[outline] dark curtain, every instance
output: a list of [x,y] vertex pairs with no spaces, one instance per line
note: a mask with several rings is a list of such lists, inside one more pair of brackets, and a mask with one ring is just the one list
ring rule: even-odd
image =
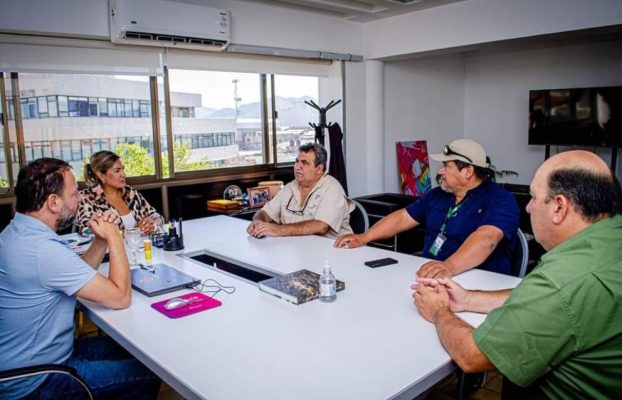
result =
[[343,153],[343,148],[342,144],[343,138],[343,134],[340,127],[337,123],[329,125],[330,157],[329,169],[328,174],[337,179],[341,184],[347,196],[348,193],[347,185],[346,168]]

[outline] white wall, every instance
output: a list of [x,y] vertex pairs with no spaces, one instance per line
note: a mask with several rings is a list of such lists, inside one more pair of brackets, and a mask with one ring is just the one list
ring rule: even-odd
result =
[[0,0],[0,32],[46,33],[74,37],[99,38],[109,36],[108,21],[108,1],[100,0],[60,0],[56,1],[44,0],[24,0],[20,1]]
[[[425,139],[430,153],[439,152],[443,145],[458,137],[471,138],[483,144],[497,169],[517,171],[520,176],[502,178],[505,182],[529,184],[534,172],[544,159],[544,146],[531,146],[527,145],[528,125],[528,94],[530,89],[622,85],[622,40],[578,45],[480,55],[430,57],[417,60],[385,63],[385,129],[384,136],[385,190],[398,192],[399,188],[395,154],[395,141]],[[609,164],[610,149],[597,149],[597,153]],[[622,162],[618,161],[617,176],[622,176]],[[439,164],[431,161],[432,173],[437,171]],[[552,148],[553,153],[569,148]]]
[[[506,181],[511,182],[528,184],[537,168],[544,159],[544,146],[531,146],[527,145],[528,123],[528,91],[534,89],[622,85],[622,41],[616,41],[536,50],[501,53],[491,55],[471,56],[465,58],[465,89],[464,128],[465,136],[474,138],[485,146],[497,168],[517,171],[519,176]],[[610,162],[610,150],[600,148],[597,152],[606,162]],[[620,166],[617,175],[622,177]],[[558,149],[552,148],[552,154]]]
[[364,30],[366,48],[365,53],[366,58],[381,58],[475,45],[491,42],[615,25],[622,23],[622,1],[616,0],[468,0],[385,19],[366,24]]
[[346,167],[348,182],[349,195],[353,197],[374,193],[368,186],[368,180],[366,171],[368,159],[366,153],[368,145],[367,140],[366,114],[365,105],[365,67],[364,63],[346,63],[345,67],[345,98],[346,129],[344,133],[345,139]]
[[[539,50],[512,52],[499,45],[497,52],[489,55],[451,56],[432,56],[473,49],[479,45],[534,37],[622,24],[622,0],[468,0],[368,23],[364,26],[365,58],[392,60],[418,56],[414,61],[386,61],[384,69],[384,125],[382,158],[366,159],[368,165],[384,164],[384,191],[399,191],[394,141],[403,140],[427,139],[429,152],[437,152],[445,144],[457,137],[471,137],[485,145],[498,169],[518,171],[519,177],[502,178],[508,182],[528,184],[536,167],[544,160],[544,146],[527,146],[528,89],[541,88],[610,85],[622,85],[622,43],[598,43],[567,48],[551,47]],[[609,162],[609,151],[597,150],[605,161]],[[438,163],[431,162],[432,174],[438,169]],[[622,176],[622,162],[618,162],[618,176]]]
[[[232,19],[232,42],[238,44],[357,54],[363,54],[362,44],[361,25],[344,20],[334,15],[320,14],[262,4],[232,0],[194,1],[186,0],[187,3],[202,4],[231,11]],[[65,36],[105,39],[109,37],[108,18],[108,0],[0,0],[0,32],[19,32],[57,34]]]
[[[416,60],[386,63],[384,72],[385,80],[385,106],[384,159],[385,169],[383,190],[389,192],[399,192],[400,188],[395,145],[395,141],[418,140],[427,140],[429,153],[440,152],[443,146],[454,139],[463,137],[464,127],[464,62],[461,54]],[[438,163],[431,161],[431,176],[434,177],[439,167]]]

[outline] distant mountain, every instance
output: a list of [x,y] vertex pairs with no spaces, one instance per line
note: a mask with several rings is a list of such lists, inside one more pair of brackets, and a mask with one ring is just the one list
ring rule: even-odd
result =
[[205,116],[205,117],[214,118],[234,118],[235,116],[235,110],[232,108],[223,108],[221,109],[216,109],[212,111],[213,112]]
[[[311,107],[304,103],[305,100],[314,100],[310,97],[306,96],[295,98],[285,98],[277,96],[276,99],[276,104],[277,110],[285,111],[286,110],[303,110],[307,109],[315,111]],[[255,103],[241,104],[238,109],[238,114],[240,118],[261,118],[261,106],[259,102],[253,102]],[[221,109],[214,110],[210,113],[204,112],[201,113],[201,117],[220,118],[235,118],[235,108],[223,108]],[[204,110],[211,110],[209,109],[201,109]]]
[[195,107],[195,118],[208,118],[217,110],[212,108],[199,107]]

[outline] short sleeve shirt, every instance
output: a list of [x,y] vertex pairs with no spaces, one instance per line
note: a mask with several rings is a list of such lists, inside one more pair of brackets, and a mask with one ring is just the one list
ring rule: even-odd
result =
[[500,371],[505,376],[519,386],[527,387],[528,398],[592,398],[613,399],[622,396],[622,216],[618,215],[595,223],[553,249],[543,256],[541,263],[514,289],[502,307],[493,310],[473,334],[476,345]]
[[425,232],[423,256],[431,259],[444,260],[451,256],[464,242],[468,237],[481,226],[490,225],[499,228],[503,233],[504,237],[492,253],[478,268],[499,273],[512,274],[511,259],[514,248],[519,219],[519,210],[514,196],[510,193],[493,182],[485,182],[475,188],[468,191],[459,208],[452,216],[448,217],[444,233],[446,240],[438,253],[434,255],[430,252],[430,248],[438,235],[451,207],[455,207],[455,196],[444,191],[439,187],[435,188],[428,192],[420,199],[405,208],[410,216],[424,227]]
[[324,236],[330,238],[335,238],[341,235],[352,233],[349,223],[349,214],[354,208],[354,202],[347,197],[340,183],[330,175],[326,175],[318,181],[312,189],[304,202],[301,201],[298,182],[294,180],[281,189],[274,198],[265,205],[262,209],[272,220],[280,224],[289,224],[312,220],[319,220],[326,223],[330,228]]
[[[76,300],[75,293],[95,277],[96,271],[72,251],[66,242],[40,220],[17,212],[15,217],[0,235],[0,364],[3,369],[8,369],[46,363],[62,363],[69,357],[73,349],[74,312]],[[18,380],[0,384],[0,398],[11,397],[21,397],[36,388],[43,380],[44,376],[23,380]]]

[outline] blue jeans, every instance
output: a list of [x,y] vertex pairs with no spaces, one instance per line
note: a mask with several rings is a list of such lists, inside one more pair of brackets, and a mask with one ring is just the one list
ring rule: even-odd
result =
[[[109,337],[85,337],[75,341],[73,353],[64,364],[73,367],[88,385],[96,399],[156,399],[158,394],[161,381],[158,377]],[[33,392],[25,398],[30,399],[87,399],[84,389],[71,377],[63,374],[49,374],[45,381]]]

